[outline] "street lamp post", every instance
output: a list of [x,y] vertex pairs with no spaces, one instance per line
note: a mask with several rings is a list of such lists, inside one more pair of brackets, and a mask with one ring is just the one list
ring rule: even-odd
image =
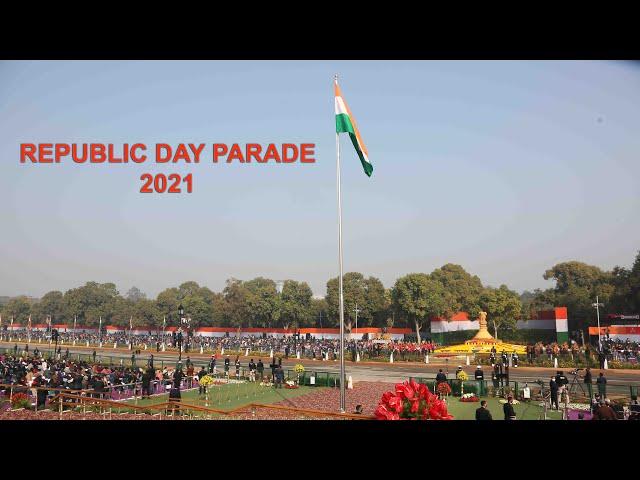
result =
[[356,336],[358,332],[358,325],[357,327],[358,319],[358,314],[361,310],[358,309],[358,306],[356,302],[354,312],[355,310],[355,326]]
[[184,315],[184,309],[181,303],[178,307],[178,314],[180,321],[180,326],[177,335],[177,339],[179,354],[179,362],[181,362],[182,347],[183,339],[182,328],[182,324],[185,320]]
[[600,307],[604,307],[604,303],[599,303],[599,299],[597,295],[596,300],[597,301],[591,305],[595,308],[596,308],[597,316],[598,336],[599,349],[600,353],[602,351],[601,338],[600,322],[599,315],[599,309]]

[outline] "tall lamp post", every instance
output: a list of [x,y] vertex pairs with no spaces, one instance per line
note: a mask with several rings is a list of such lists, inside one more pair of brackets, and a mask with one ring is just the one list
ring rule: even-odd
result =
[[596,300],[597,301],[591,305],[595,308],[596,308],[597,316],[598,335],[599,351],[600,352],[602,351],[601,338],[600,322],[599,315],[599,309],[600,307],[604,307],[604,303],[599,303],[599,299],[597,295]]
[[182,333],[182,324],[184,312],[184,309],[181,303],[178,307],[179,326],[176,338],[178,346],[179,354],[179,362],[181,361],[182,345],[183,338]]

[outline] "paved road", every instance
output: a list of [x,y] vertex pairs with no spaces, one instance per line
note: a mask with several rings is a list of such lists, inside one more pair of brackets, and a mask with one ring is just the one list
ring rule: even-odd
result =
[[[371,381],[398,382],[406,380],[409,376],[433,378],[440,368],[449,373],[449,378],[452,378],[458,364],[454,359],[446,363],[439,359],[439,364],[422,364],[407,362],[394,362],[393,364],[380,362],[363,362],[355,363],[348,360],[346,364],[346,374],[352,376],[354,381]],[[71,354],[91,354],[95,349],[99,356],[122,360],[124,365],[130,365],[131,351],[124,349],[117,349],[107,348],[97,349],[93,347],[61,345],[62,353],[68,348]],[[535,367],[510,368],[510,380],[515,381],[532,381],[540,378],[547,383],[549,378],[555,374],[555,369]],[[302,363],[306,369],[339,373],[339,361],[324,361],[304,359],[300,360],[290,359],[282,361],[283,366],[292,368],[296,363]],[[631,383],[635,385],[640,385],[640,370],[605,370],[605,375],[610,383]],[[175,366],[178,356],[176,352],[155,352],[151,350],[144,351],[137,357],[137,366],[145,366],[149,357],[153,353],[155,366],[160,366],[163,361]],[[194,364],[199,366],[207,363],[211,355],[196,352],[189,355]],[[36,347],[41,351],[49,351],[54,349],[47,344],[32,343],[29,348],[32,352]],[[250,358],[241,355],[240,359],[242,366],[246,368]],[[475,367],[462,364],[470,377]],[[6,348],[12,348],[16,343],[0,342],[0,346]],[[270,359],[267,352],[262,358],[267,370]],[[484,365],[485,378],[490,379],[491,368]],[[592,373],[595,380],[601,370],[593,369]],[[222,368],[223,362],[218,357],[218,369]],[[24,348],[24,343],[18,343],[19,349]],[[570,369],[563,369],[567,377]],[[187,356],[183,353],[183,363]],[[231,357],[232,370],[234,358]],[[253,361],[258,361],[256,356]]]

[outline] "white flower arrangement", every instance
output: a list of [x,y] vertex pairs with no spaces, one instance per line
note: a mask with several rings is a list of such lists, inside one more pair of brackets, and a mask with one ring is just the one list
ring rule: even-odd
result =
[[[521,403],[518,400],[514,399],[512,399],[512,403],[515,405]],[[508,402],[507,401],[506,399],[500,399],[499,402],[500,403],[504,404]]]
[[461,398],[465,399],[467,398],[471,398],[477,396],[473,393],[466,393],[461,396]]
[[567,406],[568,408],[578,410],[590,411],[590,405],[581,403],[569,403]]
[[296,383],[292,380],[289,380],[285,382],[286,384],[290,386],[294,386],[295,384]]

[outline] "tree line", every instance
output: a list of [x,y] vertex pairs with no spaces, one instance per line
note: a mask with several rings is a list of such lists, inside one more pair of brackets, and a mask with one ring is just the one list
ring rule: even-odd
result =
[[[355,326],[357,316],[358,327],[408,327],[415,331],[420,340],[420,333],[429,331],[429,319],[436,316],[448,318],[461,310],[476,318],[480,311],[487,311],[490,328],[494,334],[503,329],[513,330],[519,318],[534,318],[538,310],[567,305],[572,329],[581,329],[593,323],[594,315],[592,304],[597,294],[605,305],[604,312],[640,313],[640,252],[631,269],[616,267],[611,271],[604,271],[598,267],[575,261],[559,263],[545,272],[543,278],[555,281],[555,286],[546,290],[526,291],[521,295],[504,285],[498,287],[484,286],[479,277],[468,273],[461,265],[447,264],[429,273],[411,273],[398,278],[392,288],[387,289],[378,278],[355,272],[346,273],[343,279],[345,327],[350,332]],[[279,292],[275,280],[258,277],[247,281],[230,278],[221,292],[214,292],[192,280],[164,290],[151,300],[135,286],[122,296],[113,283],[88,282],[84,285],[64,292],[52,290],[36,301],[23,296],[11,298],[1,308],[4,326],[11,317],[24,326],[31,314],[32,324],[44,323],[49,315],[53,323],[73,324],[75,316],[78,326],[98,326],[100,317],[104,325],[128,326],[131,319],[133,325],[160,328],[165,318],[167,326],[179,324],[177,311],[180,304],[191,318],[194,329],[201,326],[289,328],[310,327],[335,327],[339,325],[338,277],[328,280],[325,298],[315,299],[308,283],[287,279]]]

